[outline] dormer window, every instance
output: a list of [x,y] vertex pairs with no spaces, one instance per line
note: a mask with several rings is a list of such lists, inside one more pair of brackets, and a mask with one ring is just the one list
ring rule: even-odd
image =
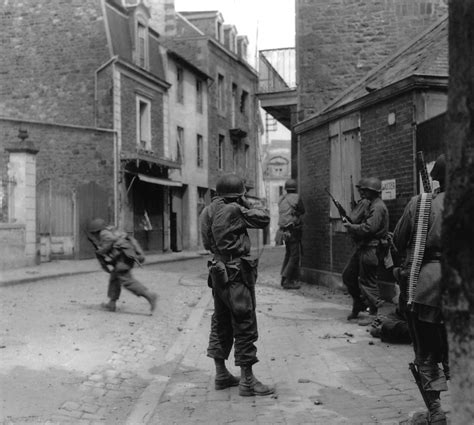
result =
[[138,65],[142,67],[142,68],[146,68],[147,62],[147,50],[148,52],[147,34],[148,32],[146,26],[138,22],[137,27],[137,43],[138,61]]
[[221,22],[219,21],[217,21],[216,26],[216,39],[221,42],[222,40],[222,36],[223,26]]

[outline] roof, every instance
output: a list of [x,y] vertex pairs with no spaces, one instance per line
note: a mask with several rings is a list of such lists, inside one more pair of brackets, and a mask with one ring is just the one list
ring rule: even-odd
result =
[[434,77],[448,77],[448,17],[446,16],[433,25],[378,66],[344,92],[341,96],[324,108],[320,115],[363,97],[370,93],[391,85],[413,76]]
[[[113,54],[128,62],[133,63],[133,43],[130,29],[129,16],[126,10],[118,7],[115,4],[107,3],[106,14],[110,35],[111,45]],[[163,62],[160,51],[160,45],[151,28],[150,29],[148,40],[149,44],[149,72],[160,79],[165,80],[165,75]]]

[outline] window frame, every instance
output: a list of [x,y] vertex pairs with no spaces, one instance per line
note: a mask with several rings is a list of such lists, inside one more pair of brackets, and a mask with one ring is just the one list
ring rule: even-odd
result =
[[197,133],[196,138],[196,164],[198,168],[204,168],[204,139],[202,135]]
[[225,151],[225,135],[219,134],[218,137],[218,167],[219,171],[224,169]]
[[176,128],[176,158],[179,163],[183,165],[185,157],[184,153],[185,131],[184,127],[178,126]]
[[[137,142],[136,143],[138,148],[143,150],[152,151],[152,147],[151,112],[151,107],[152,105],[150,100],[138,95],[136,97],[136,138]],[[142,113],[142,105],[145,105],[145,114]]]
[[217,82],[217,103],[218,113],[222,115],[226,114],[225,113],[225,77],[222,73],[218,73]]
[[176,99],[177,103],[184,104],[184,68],[178,65],[177,64],[176,71]]
[[204,111],[203,104],[203,82],[200,78],[196,78],[196,111],[201,114],[203,114],[203,109]]
[[[136,46],[135,61],[136,65],[140,67],[145,69],[149,69],[149,37],[148,26],[146,22],[141,18],[137,18],[136,23]],[[141,56],[143,52],[143,57]],[[141,35],[142,32],[143,38]],[[143,43],[140,41],[143,40]]]

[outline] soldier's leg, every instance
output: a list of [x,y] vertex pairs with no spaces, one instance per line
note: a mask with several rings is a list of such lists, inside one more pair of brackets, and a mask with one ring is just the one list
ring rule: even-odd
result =
[[122,286],[134,294],[139,297],[143,297],[149,302],[152,313],[156,307],[157,298],[158,298],[157,294],[148,290],[148,288],[132,276],[131,269],[118,273],[118,277]]
[[213,291],[214,305],[214,311],[211,320],[211,325],[207,355],[214,359],[216,371],[215,385],[215,389],[219,390],[238,385],[239,379],[231,374],[227,369],[225,365],[225,360],[227,360],[233,344],[233,333],[231,313],[227,303],[221,298],[227,296],[221,288]]
[[285,241],[284,243],[285,247],[285,254],[280,273],[281,275],[281,285],[283,286],[285,283],[287,279],[286,270],[290,257],[289,241]]
[[379,262],[376,247],[369,247],[361,250],[360,261],[360,268],[359,281],[360,289],[363,295],[367,300],[372,314],[377,314],[377,308],[383,304],[383,301],[380,296],[380,292],[377,279],[377,270]]
[[121,293],[121,287],[120,280],[118,277],[118,273],[113,269],[109,276],[109,279],[107,295],[109,299],[108,303],[102,303],[100,306],[106,310],[114,312],[116,311],[116,302],[119,298]]
[[365,306],[363,302],[361,297],[361,293],[359,285],[359,255],[357,251],[352,255],[344,269],[342,275],[342,280],[353,300],[352,312],[346,319],[351,320],[357,318],[359,313],[365,309]]
[[295,281],[298,277],[299,257],[299,249],[300,249],[298,240],[290,240],[287,242],[288,260],[286,266],[282,274],[285,278],[285,282],[282,286],[286,289],[299,289],[300,285]]
[[414,313],[413,318],[413,325],[418,338],[418,347],[417,360],[422,386],[425,393],[428,404],[430,424],[446,424],[446,415],[441,406],[440,393],[448,390],[447,386],[446,377],[443,370],[439,366],[443,359],[444,344],[443,337],[443,324],[431,323],[420,320],[418,316]]

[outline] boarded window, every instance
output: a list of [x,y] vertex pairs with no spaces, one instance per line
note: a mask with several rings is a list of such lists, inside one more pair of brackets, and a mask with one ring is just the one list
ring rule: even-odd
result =
[[[361,160],[360,149],[361,143],[360,136],[359,119],[358,115],[354,115],[330,124],[330,145],[331,151],[330,174],[330,191],[346,210],[346,212],[350,212],[352,194],[356,193],[354,185],[360,180],[361,174]],[[331,204],[330,211],[330,219],[341,219],[338,211],[332,202],[328,200]],[[340,221],[335,230],[343,230],[342,222]]]

